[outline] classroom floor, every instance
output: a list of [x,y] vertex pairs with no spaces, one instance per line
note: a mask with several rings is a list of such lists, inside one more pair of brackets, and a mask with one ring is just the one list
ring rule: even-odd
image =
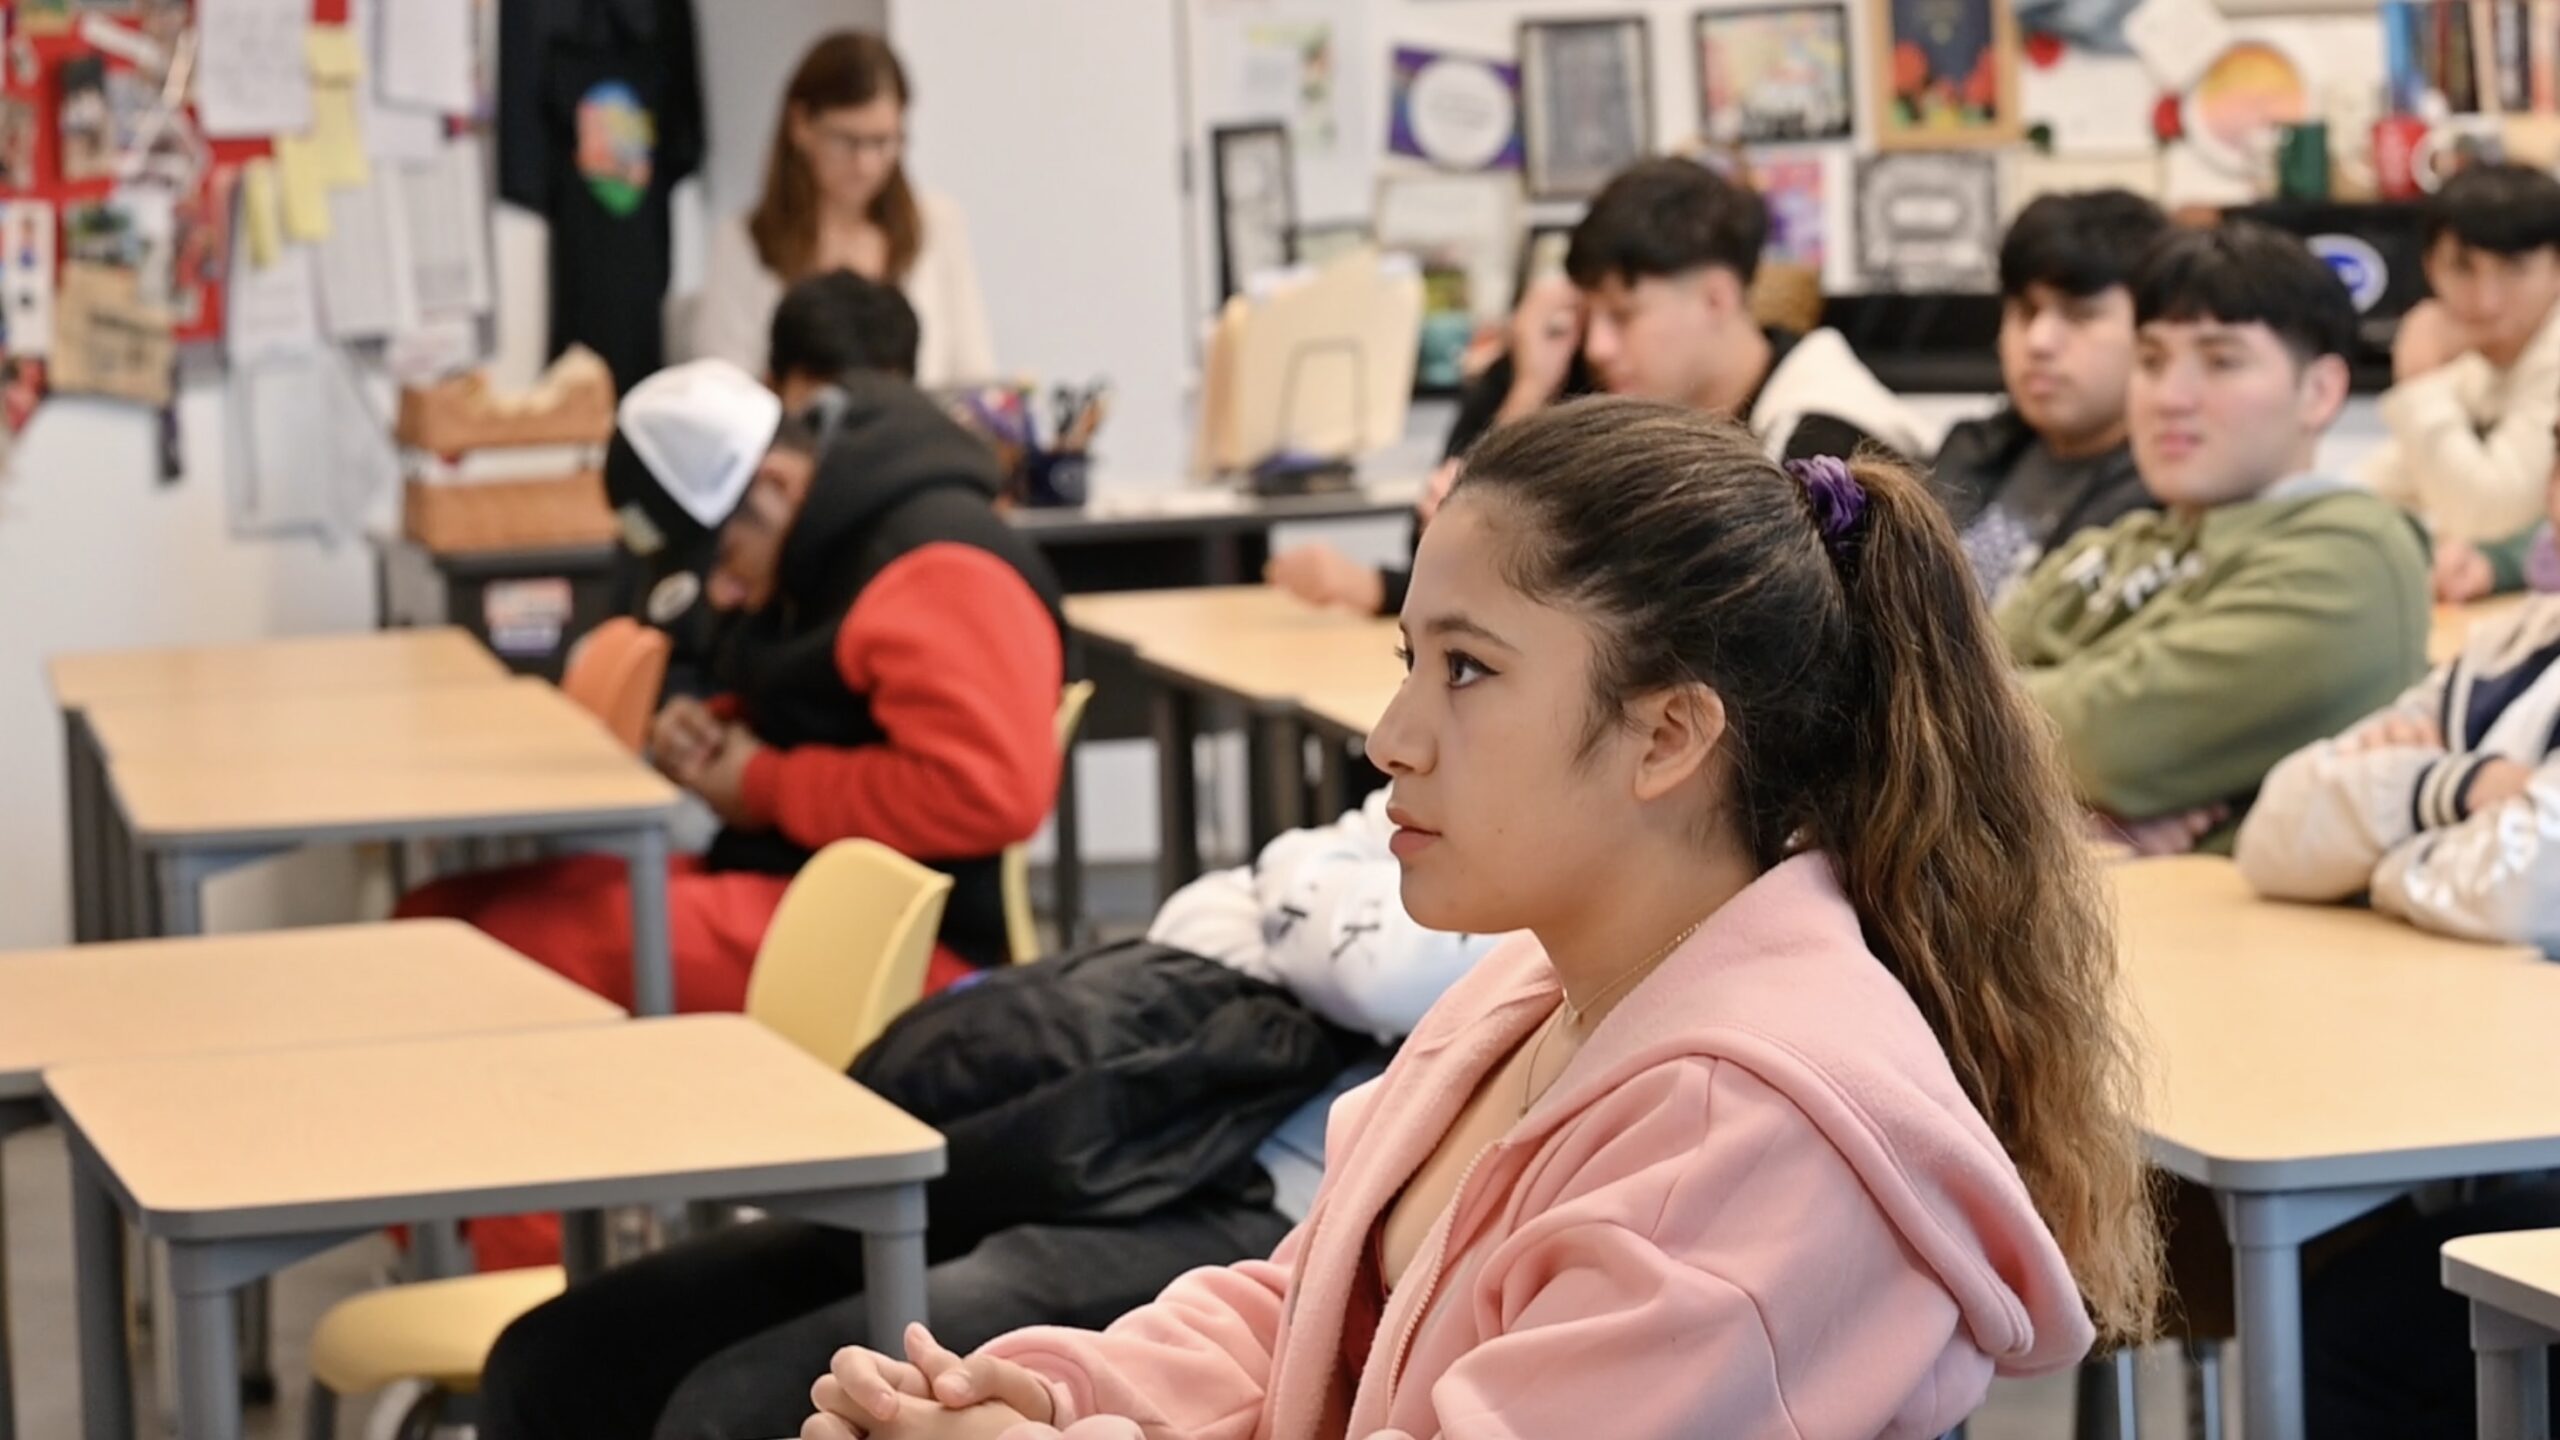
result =
[[[41,1129],[10,1139],[5,1148],[11,1317],[14,1321],[21,1436],[26,1440],[64,1440],[78,1434],[76,1358],[69,1322],[73,1304],[65,1155],[57,1132]],[[288,1270],[275,1288],[279,1404],[250,1411],[243,1440],[300,1440],[307,1374],[303,1339],[328,1305],[375,1282],[392,1260],[391,1246],[378,1239],[350,1245]],[[2067,1440],[2071,1432],[2072,1387],[2066,1378],[1996,1386],[1989,1406],[1971,1422],[1969,1440]],[[2147,1356],[2141,1383],[2144,1433],[2148,1440],[2174,1440],[2184,1434],[2178,1373],[2161,1355]],[[341,1408],[341,1440],[369,1440],[388,1431],[367,1426],[374,1404],[365,1396]],[[161,1440],[168,1432],[154,1404],[140,1405],[141,1440]],[[150,1386],[149,1356],[137,1356],[138,1384]]]

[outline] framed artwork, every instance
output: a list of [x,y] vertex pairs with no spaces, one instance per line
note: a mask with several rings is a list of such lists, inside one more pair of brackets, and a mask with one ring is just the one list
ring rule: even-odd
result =
[[1865,288],[1874,291],[1933,292],[1987,292],[1996,289],[1997,254],[2004,223],[1998,200],[1999,155],[1946,152],[1886,154],[1860,157],[1855,165],[1854,198],[1857,268]]
[[1749,144],[1847,139],[1854,129],[1854,87],[1851,79],[1848,14],[1844,4],[1821,3],[1699,11],[1695,18],[1701,135],[1710,142]]
[[1588,198],[1616,172],[1653,151],[1648,27],[1643,17],[1523,21],[1519,28],[1526,186],[1537,199]]
[[1877,0],[1869,6],[1874,143],[1879,150],[1937,150],[2009,146],[2023,137],[2017,74],[2020,40],[2010,0]]
[[1293,261],[1297,220],[1292,181],[1291,147],[1288,127],[1274,123],[1218,127],[1211,134],[1213,198],[1217,226],[1220,302],[1238,293],[1255,273],[1286,267]]

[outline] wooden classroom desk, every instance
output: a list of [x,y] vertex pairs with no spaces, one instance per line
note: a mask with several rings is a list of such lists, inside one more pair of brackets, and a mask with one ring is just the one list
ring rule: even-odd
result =
[[[457,921],[408,921],[384,925],[310,928],[276,933],[86,946],[0,955],[0,1138],[43,1122],[43,1069],[61,1063],[602,1023],[623,1019],[623,1012]],[[5,1213],[0,1211],[0,1438],[13,1434],[9,1384]]]
[[544,682],[526,680],[432,692],[227,698],[92,706],[83,723],[105,769],[107,879],[128,881],[123,894],[98,903],[124,935],[198,933],[201,885],[213,875],[305,844],[539,834],[622,855],[632,869],[634,1008],[648,1015],[670,1011],[673,997],[666,900],[667,825],[679,801],[676,789],[617,743],[593,717]]
[[566,1244],[573,1278],[592,1271],[602,1247],[594,1212],[606,1206],[713,1201],[743,1203],[863,1233],[870,1325],[882,1335],[924,1318],[924,1185],[946,1166],[939,1135],[742,1015],[700,1015],[608,1026],[61,1066],[44,1077],[73,1154],[85,1435],[95,1440],[132,1434],[120,1302],[108,1253],[119,1247],[118,1212],[169,1249],[183,1440],[237,1440],[240,1430],[233,1292],[281,1267],[387,1225],[531,1211],[571,1211]]
[[229,696],[318,695],[368,691],[406,691],[493,683],[506,677],[503,665],[464,630],[437,628],[293,638],[231,645],[70,653],[54,656],[47,663],[48,680],[63,720],[73,937],[80,941],[115,938],[106,900],[105,792],[100,758],[88,738],[85,715],[92,706],[112,702],[180,702]]
[[2302,1243],[2428,1182],[2560,1167],[2560,970],[2526,947],[2476,944],[2430,934],[2366,910],[2257,901],[2227,859],[2183,857],[2118,864],[2103,872],[2116,893],[2129,994],[2151,1058],[2148,1129],[2155,1163],[2216,1193],[2235,1252],[2245,1429],[2253,1440],[2300,1440],[2304,1432],[2299,1251]]
[[2429,665],[2442,664],[2458,656],[2471,634],[2480,629],[2510,619],[2532,596],[2510,593],[2463,605],[2436,605],[2432,613],[2427,655]]
[[2443,1246],[2442,1283],[2468,1300],[2478,1385],[2478,1434],[2482,1440],[2541,1440],[2551,1434],[2547,1358],[2551,1346],[2560,1343],[2560,1229],[2463,1236]]
[[1068,597],[1066,611],[1070,626],[1088,641],[1128,653],[1148,685],[1158,753],[1161,847],[1160,890],[1165,893],[1199,874],[1197,775],[1193,760],[1205,703],[1227,703],[1244,711],[1254,780],[1250,788],[1249,843],[1255,847],[1307,820],[1306,734],[1296,701],[1303,692],[1361,687],[1400,677],[1395,621],[1306,605],[1271,586],[1237,586]]

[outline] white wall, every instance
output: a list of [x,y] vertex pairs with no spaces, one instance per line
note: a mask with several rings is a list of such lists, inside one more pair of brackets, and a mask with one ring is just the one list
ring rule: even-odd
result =
[[918,183],[953,198],[967,217],[1001,367],[1048,380],[1109,377],[1116,396],[1099,448],[1103,485],[1148,486],[1174,484],[1189,453],[1189,325],[1182,302],[1183,266],[1173,0],[900,0],[890,8],[890,33],[920,90],[909,166]]

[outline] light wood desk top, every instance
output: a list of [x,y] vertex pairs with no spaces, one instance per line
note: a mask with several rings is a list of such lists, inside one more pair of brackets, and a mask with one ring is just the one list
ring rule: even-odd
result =
[[624,749],[586,712],[540,681],[519,681],[436,694],[208,700],[181,705],[97,707],[90,719],[110,757],[109,782],[134,833],[147,840],[220,838],[245,844],[295,843],[397,830],[413,833],[477,827],[487,832],[572,818],[608,825],[665,816],[679,802],[676,788]]
[[227,695],[327,693],[497,681],[506,677],[506,668],[468,633],[452,626],[284,639],[236,645],[84,652],[54,656],[48,662],[48,676],[58,706],[76,710],[109,700],[173,700]]
[[46,1089],[150,1235],[187,1242],[367,1229],[409,1218],[835,1191],[932,1179],[945,1168],[940,1135],[743,1016],[698,1015],[580,1028],[68,1066],[46,1072]]
[[1196,687],[1222,692],[1249,703],[1285,703],[1311,692],[1365,691],[1394,685],[1402,676],[1395,621],[1311,607],[1270,586],[1239,586],[1068,597],[1066,609],[1070,624],[1081,632],[1132,649],[1144,663]]
[[624,1019],[624,1012],[458,921],[420,920],[0,954],[0,1100],[37,1095],[45,1067],[66,1063],[605,1023]]
[[2485,1234],[2457,1238],[2443,1247],[2443,1283],[2453,1291],[2550,1330],[2560,1331],[2560,1230],[2546,1230]]
[[1186,650],[1220,646],[1232,647],[1267,637],[1335,633],[1375,624],[1374,617],[1309,606],[1271,585],[1246,585],[1067,596],[1064,611],[1072,629],[1149,654],[1161,648]]
[[333,693],[208,697],[179,700],[100,702],[86,712],[91,733],[111,763],[129,760],[220,762],[270,757],[297,758],[309,763],[361,762],[374,754],[468,754],[500,749],[577,755],[619,745],[591,714],[539,678],[510,678],[493,681]]
[[2178,1174],[2223,1190],[2266,1191],[2412,1182],[2560,1164],[2560,969],[2527,948],[2475,944],[2433,935],[2364,910],[2259,902],[2226,859],[2180,857],[2115,865],[2103,873],[2115,890],[2130,993],[2153,1058],[2150,1102],[2154,1157]]
[[2467,605],[2437,605],[2433,610],[2428,645],[2428,660],[2431,665],[2444,663],[2459,655],[2470,635],[2480,628],[2511,618],[2532,596],[2512,594],[2493,597]]

